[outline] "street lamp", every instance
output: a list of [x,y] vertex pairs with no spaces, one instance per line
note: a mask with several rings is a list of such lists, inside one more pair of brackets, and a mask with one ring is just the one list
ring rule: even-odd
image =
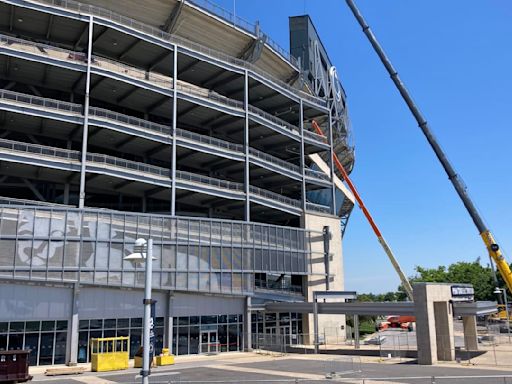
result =
[[142,238],[140,238],[135,241],[134,252],[124,258],[124,259],[134,264],[145,262],[145,291],[143,303],[144,307],[143,345],[143,365],[141,373],[143,384],[149,384],[150,366],[150,330],[153,328],[151,324],[151,305],[152,271],[153,251],[153,240],[151,239],[146,240]]
[[507,296],[506,290],[502,288],[496,287],[494,291],[495,294],[503,294],[504,300],[505,310],[507,323],[507,331],[509,340],[509,344],[511,342],[510,323],[510,319],[508,307]]

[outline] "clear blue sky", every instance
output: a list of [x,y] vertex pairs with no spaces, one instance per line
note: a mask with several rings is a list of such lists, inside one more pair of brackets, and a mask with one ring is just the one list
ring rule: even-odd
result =
[[[471,195],[505,251],[510,263],[512,252],[512,147],[512,2],[508,0],[356,0],[359,7],[416,100],[455,167],[465,180]],[[347,94],[356,148],[356,162],[352,177],[367,204],[407,274],[413,274],[415,265],[433,267],[459,261],[472,261],[479,257],[487,264],[487,254],[473,224],[434,155],[381,64],[343,0],[236,0],[236,14],[252,21],[259,19],[262,30],[288,49],[288,16],[306,13],[310,15],[339,74]],[[355,207],[344,240],[344,252],[346,288],[366,292],[380,292],[396,289],[399,281],[359,209]],[[228,9],[233,10],[233,0],[217,1]]]

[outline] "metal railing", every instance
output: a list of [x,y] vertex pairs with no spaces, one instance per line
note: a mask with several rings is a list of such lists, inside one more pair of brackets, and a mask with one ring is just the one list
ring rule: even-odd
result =
[[320,143],[324,144],[328,144],[328,140],[326,136],[320,135],[311,131],[304,129],[303,132],[305,138],[308,138]]
[[57,109],[62,111],[66,111],[81,114],[83,109],[83,105],[66,102],[61,101],[53,99],[49,99],[15,92],[8,90],[0,89],[0,99],[2,99],[30,105],[37,107],[42,107],[50,109]]
[[254,106],[250,105],[249,106],[248,108],[250,112],[251,112],[284,128],[292,132],[293,133],[297,133],[299,132],[299,128],[293,124],[289,123],[284,120],[258,108]]
[[72,207],[71,205],[67,205],[63,204],[40,201],[24,199],[0,196],[0,204],[3,205],[9,205],[20,206],[24,205],[31,206],[37,205],[38,206],[48,206],[53,207],[51,206],[66,207]]
[[94,117],[107,119],[144,129],[153,131],[157,133],[168,135],[172,135],[172,128],[165,125],[152,122],[142,119],[122,114],[108,110],[94,107],[89,107],[89,115]]
[[210,177],[192,173],[183,171],[176,171],[177,178],[183,181],[195,182],[207,185],[239,192],[244,192],[245,189],[243,184],[215,178]]
[[312,202],[307,202],[306,205],[306,209],[310,211],[325,213],[330,213],[331,211],[331,207],[319,204],[311,203]]
[[[89,111],[90,116],[98,118],[111,120],[133,126],[137,128],[153,131],[160,134],[168,135],[172,135],[172,127],[162,124],[152,122],[139,118],[126,115],[105,109],[90,106]],[[81,114],[83,107],[82,105],[65,102],[28,95],[7,90],[0,90],[0,99],[5,99],[32,105],[53,109],[68,111]],[[177,136],[186,139],[209,145],[242,153],[244,149],[243,145],[230,142],[220,139],[177,128]],[[276,165],[290,170],[294,172],[300,173],[300,167],[271,155],[250,147],[250,153],[256,157]]]
[[4,139],[0,139],[0,148],[9,150],[14,151],[47,156],[56,157],[68,160],[80,160],[80,152],[70,150],[62,149],[35,144],[32,144],[15,141]]
[[322,180],[326,181],[330,181],[330,179],[329,175],[328,175],[322,171],[319,171],[308,168],[305,168],[305,175],[313,178]]
[[289,170],[293,172],[301,174],[300,173],[300,167],[294,164],[288,162],[266,153],[260,151],[253,148],[249,148],[249,153],[254,156],[266,162],[272,163],[272,164]]
[[189,131],[177,128],[176,133],[178,137],[185,139],[189,139],[200,143],[218,147],[221,148],[227,149],[241,153],[243,153],[244,146],[243,145],[230,142],[213,137],[199,134]]
[[299,64],[296,58],[292,56],[289,52],[282,47],[275,41],[261,31],[257,25],[246,20],[234,14],[209,0],[190,0],[191,2],[199,7],[212,13],[226,21],[257,37],[261,37],[266,36],[266,43],[275,51],[298,69],[299,68]]
[[[133,171],[155,175],[161,177],[169,178],[171,174],[169,169],[148,164],[97,153],[87,153],[86,158],[87,162],[103,165],[109,165]],[[68,160],[80,161],[80,151],[62,149],[34,144],[20,142],[4,139],[0,139],[0,150],[2,148],[14,151],[55,157]],[[178,180],[204,184],[211,186],[234,191],[243,192],[245,189],[243,184],[215,178],[178,170],[176,176]]]
[[301,204],[300,200],[293,199],[282,195],[278,193],[257,187],[251,185],[249,189],[251,193],[257,195],[266,199],[272,200],[288,205],[299,208]]
[[201,97],[202,98],[206,98],[215,102],[239,109],[243,109],[244,107],[243,103],[237,100],[226,97],[214,91],[203,88],[178,80],[177,86],[177,90],[189,94]]
[[[167,91],[171,90],[173,86],[173,78],[154,72],[150,72],[102,57],[93,55],[91,59],[91,67],[105,70],[147,83],[154,85]],[[41,55],[64,61],[78,63],[82,65],[86,65],[86,57],[84,53],[67,50],[48,45],[15,38],[3,35],[0,35],[0,43],[6,45],[18,51],[29,52],[40,56]],[[243,109],[243,103],[239,101],[225,97],[217,93],[182,81],[178,81],[177,89],[185,93],[207,99],[234,108]]]
[[[259,74],[277,85],[314,103],[322,106],[326,106],[326,100],[291,86],[285,82],[268,73],[255,65],[227,54],[181,37],[167,33],[156,27],[152,26],[103,8],[87,4],[83,4],[72,0],[30,0],[33,2],[54,6],[77,12],[81,14],[88,14],[109,20],[127,27],[157,38],[169,43],[177,44],[207,55],[252,71]],[[271,38],[269,43],[278,53],[280,50],[274,46],[274,41]]]

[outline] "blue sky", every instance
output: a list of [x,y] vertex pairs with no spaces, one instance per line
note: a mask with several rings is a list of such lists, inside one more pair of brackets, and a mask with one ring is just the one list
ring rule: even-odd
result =
[[[453,164],[463,178],[476,204],[505,251],[508,261],[512,261],[512,162],[510,158],[512,139],[512,43],[512,2],[505,0],[358,0],[357,4],[419,105]],[[487,264],[487,253],[473,224],[434,155],[381,64],[343,0],[236,0],[236,14],[251,21],[260,20],[262,30],[288,49],[288,16],[309,13],[339,74],[347,94],[356,148],[356,162],[352,178],[407,274],[413,274],[415,265],[433,267],[459,261],[472,261],[479,257]],[[359,209],[355,207],[345,236],[344,251],[346,288],[366,292],[380,292],[395,289],[400,282]],[[228,9],[233,10],[233,0],[217,1]]]

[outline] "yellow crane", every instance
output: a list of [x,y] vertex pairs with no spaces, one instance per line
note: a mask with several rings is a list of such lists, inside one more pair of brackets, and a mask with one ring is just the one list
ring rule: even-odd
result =
[[500,248],[491,232],[485,224],[470,197],[463,182],[449,161],[432,132],[426,120],[413,100],[404,84],[373,33],[355,4],[353,0],[345,0],[346,2],[381,61],[401,95],[433,150],[448,176],[457,193],[473,221],[480,235],[491,258],[495,263],[500,274],[503,278],[510,293],[512,293],[512,272],[509,265],[506,261]]

